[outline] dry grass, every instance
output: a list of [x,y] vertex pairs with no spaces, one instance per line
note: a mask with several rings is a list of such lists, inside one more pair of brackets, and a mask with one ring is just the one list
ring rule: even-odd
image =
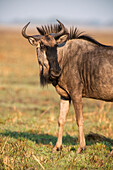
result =
[[[1,39],[0,44],[0,155],[0,169],[64,169],[96,169],[100,168],[109,169],[113,169],[113,160],[108,155],[113,148],[113,103],[107,103],[90,99],[83,99],[84,119],[84,125],[86,137],[86,141],[88,146],[86,151],[82,155],[75,156],[75,152],[78,146],[77,140],[78,132],[72,105],[67,118],[67,122],[64,128],[63,145],[63,151],[52,155],[51,151],[56,141],[58,128],[57,123],[59,111],[59,97],[53,87],[49,86],[44,89],[40,87],[38,74],[39,73],[35,49],[21,36],[21,29],[14,29],[0,28],[0,35]],[[101,32],[90,31],[90,35],[95,35],[96,39],[103,43],[113,45],[113,32],[107,31]]]

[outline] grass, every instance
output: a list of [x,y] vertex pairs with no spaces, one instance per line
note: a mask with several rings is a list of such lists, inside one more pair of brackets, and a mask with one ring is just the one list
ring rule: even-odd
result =
[[[36,169],[49,169],[47,170],[59,169],[113,169],[113,157],[108,155],[113,148],[113,103],[107,103],[90,99],[83,99],[84,121],[84,127],[86,136],[87,149],[82,154],[76,155],[76,151],[79,145],[77,135],[78,137],[78,129],[76,123],[73,107],[71,106],[64,129],[63,138],[63,147],[62,152],[50,153],[57,140],[58,125],[57,124],[59,112],[59,97],[54,88],[50,85],[44,88],[40,87],[38,74],[39,74],[38,66],[36,56],[35,49],[29,45],[27,41],[22,37],[19,30],[11,30],[0,28],[0,35],[1,39],[0,46],[0,169]],[[104,43],[108,40],[108,37],[113,37],[113,32],[105,33],[98,33],[97,39]],[[111,42],[113,45],[113,41],[111,38]]]

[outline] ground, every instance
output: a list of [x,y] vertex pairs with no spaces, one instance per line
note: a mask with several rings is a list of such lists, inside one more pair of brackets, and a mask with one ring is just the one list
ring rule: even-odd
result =
[[[113,157],[109,155],[110,151],[113,149],[113,104],[90,99],[83,99],[84,123],[84,128],[86,136],[87,149],[81,154],[76,155],[76,151],[79,145],[77,137],[78,135],[78,129],[76,123],[73,107],[71,106],[64,129],[63,138],[63,145],[62,152],[51,153],[52,149],[56,142],[57,138],[58,126],[59,104],[60,98],[53,87],[50,85],[44,88],[40,87],[39,78],[39,70],[35,48],[30,45],[26,39],[21,36],[21,27],[17,28],[9,28],[1,27],[0,30],[0,102],[0,169],[49,169],[47,170],[54,169],[113,169]],[[113,45],[113,31],[109,30],[109,31],[93,30],[89,33],[95,38],[102,43]]]

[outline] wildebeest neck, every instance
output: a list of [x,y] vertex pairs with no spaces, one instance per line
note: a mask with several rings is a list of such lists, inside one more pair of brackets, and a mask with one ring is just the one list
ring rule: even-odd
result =
[[61,70],[59,66],[57,54],[57,46],[53,46],[55,47],[47,47],[47,51],[46,51],[48,62],[49,60],[50,70],[50,78],[53,79],[58,79],[59,75],[60,77],[61,71]]

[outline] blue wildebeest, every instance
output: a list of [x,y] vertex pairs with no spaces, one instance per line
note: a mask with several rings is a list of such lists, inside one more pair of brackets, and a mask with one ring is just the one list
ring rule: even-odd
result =
[[29,24],[29,22],[22,30],[22,35],[29,40],[30,43],[36,47],[37,53],[37,57],[39,62],[40,70],[40,83],[43,85],[50,83],[56,88],[57,93],[61,96],[60,107],[60,113],[58,123],[59,127],[57,143],[53,149],[53,152],[60,150],[62,147],[62,141],[63,127],[65,123],[67,114],[69,110],[71,100],[74,106],[79,133],[79,137],[80,143],[77,153],[79,153],[86,148],[83,126],[83,120],[82,101],[82,97],[97,99],[113,102],[113,47],[104,45],[87,35],[79,34],[76,28],[70,28],[70,31],[67,30],[61,22],[57,20],[59,24],[55,26],[47,26],[37,27],[37,29],[40,34],[31,36],[26,34],[26,30]]

